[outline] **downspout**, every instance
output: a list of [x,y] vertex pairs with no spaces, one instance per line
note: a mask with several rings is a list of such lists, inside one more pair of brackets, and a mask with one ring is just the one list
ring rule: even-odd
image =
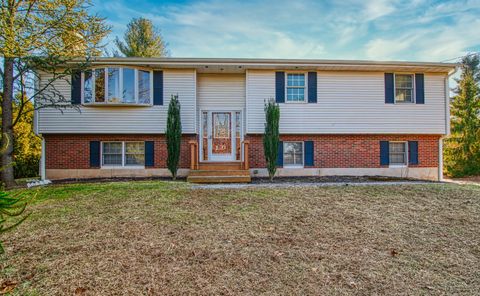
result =
[[[40,113],[38,109],[36,109],[35,102],[34,100],[34,122],[33,120],[34,128],[34,132],[37,136],[41,137],[41,155],[39,167],[39,173],[41,180],[46,180],[46,161],[45,142],[45,138],[39,132],[39,117]],[[39,88],[40,90],[40,81],[38,73],[35,73],[34,78],[34,90],[36,93]]]
[[46,161],[45,155],[46,157],[45,148],[45,138],[42,137],[41,146],[41,151],[40,168],[40,174],[41,180],[46,180],[46,172],[45,159]]
[[450,77],[456,73],[459,67],[455,67],[452,71],[451,70],[445,78],[445,134],[440,137],[439,141],[438,150],[439,148],[438,155],[439,159],[438,160],[439,165],[438,166],[438,181],[443,181],[443,140],[450,135],[451,131],[450,130],[450,92],[449,81]]

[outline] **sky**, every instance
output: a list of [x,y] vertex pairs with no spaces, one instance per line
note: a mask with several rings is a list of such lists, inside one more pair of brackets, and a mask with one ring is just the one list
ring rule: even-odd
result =
[[111,26],[112,32],[105,42],[109,50],[114,49],[113,41],[116,36],[122,37],[126,28],[126,24],[134,17],[144,17],[150,19],[161,32],[168,45],[172,57],[199,57],[276,58],[344,59],[429,61],[436,62],[450,60],[468,53],[480,51],[480,0],[450,1],[439,1],[415,0],[407,1],[367,0],[362,1],[348,0],[333,1],[295,0],[239,1],[217,0],[195,1],[161,1],[93,0],[92,11],[106,18],[107,23]]

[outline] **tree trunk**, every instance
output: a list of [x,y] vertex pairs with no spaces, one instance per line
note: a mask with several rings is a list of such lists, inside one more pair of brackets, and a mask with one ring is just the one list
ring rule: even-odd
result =
[[13,112],[12,108],[13,94],[14,80],[13,82],[14,70],[13,72],[14,59],[5,57],[4,60],[3,95],[2,102],[2,125],[1,130],[2,134],[1,141],[1,146],[6,150],[2,152],[0,166],[1,164],[2,169],[1,173],[2,181],[7,188],[13,187],[15,185],[13,165],[13,159],[12,155],[13,151]]

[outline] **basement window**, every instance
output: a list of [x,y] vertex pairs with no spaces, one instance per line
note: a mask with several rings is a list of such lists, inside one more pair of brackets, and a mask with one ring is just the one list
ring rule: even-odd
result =
[[145,142],[102,142],[102,167],[143,167],[145,162]]
[[284,167],[303,167],[304,164],[303,159],[304,161],[304,154],[303,156],[304,150],[304,143],[302,142],[284,142],[283,145],[284,145],[283,154],[283,163]]
[[153,75],[152,71],[125,67],[109,67],[107,68],[97,68],[89,70],[83,72],[81,77],[82,89],[82,103],[88,105],[151,105],[153,101]]
[[395,166],[406,166],[407,164],[407,150],[408,152],[407,146],[407,142],[389,142],[389,161],[390,165]]

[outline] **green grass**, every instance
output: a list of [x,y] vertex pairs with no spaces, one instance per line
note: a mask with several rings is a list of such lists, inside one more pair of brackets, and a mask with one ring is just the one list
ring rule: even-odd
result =
[[45,187],[19,191],[36,197],[28,209],[32,214],[22,225],[2,237],[7,253],[0,260],[0,293],[5,283],[16,283],[12,295],[119,294],[312,294],[316,295],[335,294],[369,295],[374,294],[475,294],[480,288],[480,186],[438,184],[389,186],[262,188],[210,190],[196,189],[183,182],[143,182],[85,183]]

